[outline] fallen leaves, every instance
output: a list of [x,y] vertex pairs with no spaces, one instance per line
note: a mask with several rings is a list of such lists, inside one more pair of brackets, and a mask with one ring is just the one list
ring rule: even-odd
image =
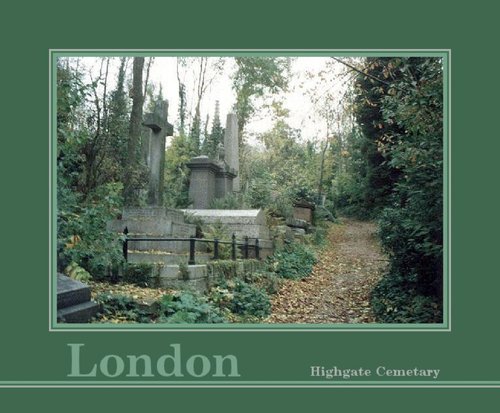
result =
[[285,280],[280,290],[272,299],[272,314],[263,322],[272,323],[371,323],[375,322],[370,306],[370,293],[382,275],[386,262],[374,235],[376,228],[373,223],[345,219],[343,223],[334,225],[330,228],[328,236],[329,245],[320,252],[319,258],[309,277],[299,281]]
[[154,302],[159,300],[166,294],[172,294],[175,290],[156,288],[149,288],[139,287],[133,284],[121,283],[114,284],[103,282],[89,281],[89,285],[91,289],[92,299],[95,299],[99,294],[116,295],[121,295],[130,297],[139,304],[150,305]]

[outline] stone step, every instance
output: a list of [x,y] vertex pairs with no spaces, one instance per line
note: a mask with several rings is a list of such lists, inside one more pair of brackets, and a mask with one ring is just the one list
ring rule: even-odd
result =
[[92,301],[86,301],[88,302],[81,303],[67,307],[59,309],[57,312],[57,321],[64,323],[88,323],[92,317],[96,315],[100,308],[99,304]]
[[79,304],[87,302],[90,300],[91,296],[90,288],[85,284],[79,281],[70,278],[61,274],[57,274],[57,308],[60,309],[70,307]]
[[[163,253],[165,252],[156,251],[152,252],[148,251],[141,252],[137,251],[129,251],[128,256],[128,263],[161,263],[164,265],[177,265],[181,263],[187,264],[189,259],[189,254]],[[197,264],[202,264],[208,262],[213,256],[213,254],[198,252],[195,255],[195,259]]]

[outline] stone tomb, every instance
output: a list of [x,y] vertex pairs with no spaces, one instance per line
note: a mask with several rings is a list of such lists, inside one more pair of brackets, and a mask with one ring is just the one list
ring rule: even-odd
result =
[[62,274],[57,274],[57,321],[64,323],[88,323],[92,317],[96,315],[99,310],[99,305],[91,300],[91,295],[90,288],[85,284],[79,281],[70,278]]
[[[185,223],[183,211],[163,207],[149,206],[150,207],[130,208],[124,208],[122,218],[108,222],[107,229],[112,232],[123,233],[124,229],[128,229],[129,237],[141,238],[187,238],[195,235],[196,231],[196,225]],[[174,252],[189,252],[189,243],[181,241],[129,241],[129,249],[143,251],[152,250]]]
[[239,241],[243,240],[246,235],[250,238],[249,244],[254,246],[255,242],[254,238],[258,238],[261,251],[260,258],[264,258],[273,253],[273,243],[270,238],[269,229],[267,225],[264,211],[262,209],[244,210],[227,210],[205,209],[186,209],[184,212],[202,220],[205,224],[222,224],[227,230],[227,240],[230,240],[233,232]]

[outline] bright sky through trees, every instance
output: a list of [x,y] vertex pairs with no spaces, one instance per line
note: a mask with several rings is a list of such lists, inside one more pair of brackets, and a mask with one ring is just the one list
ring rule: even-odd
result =
[[[269,105],[276,100],[282,101],[284,108],[289,110],[288,124],[292,127],[301,130],[302,140],[322,141],[329,134],[333,133],[339,125],[332,124],[327,133],[327,122],[321,114],[321,107],[325,100],[329,100],[329,108],[335,108],[340,114],[342,110],[341,103],[347,88],[348,75],[345,75],[345,67],[328,57],[297,57],[292,59],[290,80],[288,92],[255,101],[258,109],[245,129],[248,143],[257,144],[257,135],[269,130],[273,122],[272,114]],[[234,58],[224,58],[222,73],[207,72],[207,77],[212,80],[201,102],[201,119],[204,123],[209,115],[209,120],[208,129],[210,129],[217,99],[220,103],[220,111],[222,122],[235,103],[236,97],[232,84],[236,66]],[[177,130],[179,123],[179,101],[176,57],[155,57],[150,68],[149,84],[154,85],[156,94],[161,86],[163,97],[169,100],[169,120]],[[180,68],[180,79],[185,83],[187,98],[187,126],[191,124],[196,102],[196,84],[198,65],[188,59],[187,65]],[[98,76],[101,63],[100,57],[71,58],[71,64],[79,66],[92,75],[94,79]],[[109,68],[108,88],[113,89],[120,58],[112,58]],[[130,75],[131,59],[127,71]]]

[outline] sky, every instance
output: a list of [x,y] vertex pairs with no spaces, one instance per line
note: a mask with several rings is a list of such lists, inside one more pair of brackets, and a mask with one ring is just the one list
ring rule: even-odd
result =
[[[288,91],[279,95],[285,108],[289,110],[288,122],[291,127],[300,130],[302,140],[322,141],[335,130],[335,126],[328,128],[325,118],[318,114],[318,109],[324,99],[329,99],[330,106],[336,110],[342,110],[343,96],[346,90],[347,78],[340,75],[345,71],[345,67],[328,57],[297,57],[292,60],[290,81]],[[237,68],[233,58],[225,58],[223,71],[216,77],[213,71],[207,71],[207,78],[214,78],[203,98],[201,106],[202,122],[209,115],[209,131],[216,103],[219,100],[221,122],[225,125],[225,118],[237,100],[232,85],[232,76]],[[163,95],[169,102],[169,121],[176,129],[179,125],[178,112],[179,100],[178,96],[177,57],[155,57],[150,69],[149,82],[154,84],[157,89],[161,86]],[[270,129],[273,123],[269,111],[264,108],[264,103],[270,103],[271,97],[257,101],[259,109],[246,127],[246,137],[248,143],[259,146],[258,135]],[[188,60],[188,65],[180,71],[181,78],[186,85],[188,112],[194,113],[196,79],[198,67],[193,60]],[[94,57],[80,58],[79,64],[95,77],[99,74],[100,60]],[[115,58],[111,61],[109,78],[111,83],[108,87],[111,91],[118,70],[119,58]],[[129,59],[129,74],[132,63]]]

